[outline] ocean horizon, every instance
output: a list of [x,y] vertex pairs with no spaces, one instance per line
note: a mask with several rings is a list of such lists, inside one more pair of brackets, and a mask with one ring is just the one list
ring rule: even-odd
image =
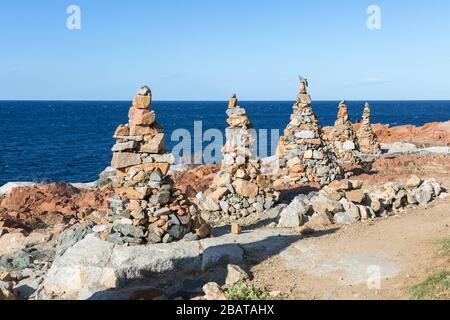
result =
[[[99,173],[110,164],[112,154],[111,149],[114,143],[113,134],[118,125],[127,123],[127,116],[131,101],[127,100],[1,100],[0,105],[1,128],[5,136],[0,142],[1,153],[0,158],[0,185],[12,181],[63,182],[88,182],[97,179]],[[166,144],[169,152],[179,141],[170,138],[175,129],[185,129],[193,134],[194,122],[201,121],[202,132],[211,129],[225,130],[227,101],[167,101],[157,100],[152,103],[151,109],[156,111],[158,123],[164,128],[166,135]],[[380,100],[368,101],[372,109],[372,123],[381,123],[396,126],[410,124],[419,126],[429,122],[441,122],[450,120],[450,100]],[[294,101],[249,101],[241,100],[238,105],[246,109],[255,129],[266,129],[270,136],[271,130],[278,130],[280,135],[288,123]],[[322,100],[311,103],[322,126],[334,125],[339,100]],[[365,100],[346,100],[353,123],[361,118]],[[274,148],[269,142],[269,150]]]

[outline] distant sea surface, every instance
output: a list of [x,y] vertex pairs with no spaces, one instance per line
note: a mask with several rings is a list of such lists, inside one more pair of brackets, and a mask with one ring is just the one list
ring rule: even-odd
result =
[[[89,182],[97,179],[99,173],[110,164],[112,147],[114,143],[112,136],[118,125],[127,123],[127,116],[130,102],[106,101],[0,101],[0,126],[2,135],[0,141],[0,186],[9,181],[64,182]],[[180,141],[171,141],[171,134],[175,129],[182,128],[193,131],[195,121],[202,121],[203,131],[212,128],[224,130],[226,126],[226,102],[169,102],[155,101],[151,108],[157,112],[157,120],[166,131],[166,143],[169,150]],[[383,123],[395,126],[408,124],[421,125],[429,122],[450,120],[450,101],[371,101],[373,123]],[[289,121],[293,103],[272,101],[261,102],[241,101],[239,105],[245,108],[256,129],[279,129],[281,133]],[[322,126],[332,125],[336,119],[338,101],[313,102],[313,107],[318,116]],[[361,117],[364,101],[349,101],[347,103],[353,122]]]

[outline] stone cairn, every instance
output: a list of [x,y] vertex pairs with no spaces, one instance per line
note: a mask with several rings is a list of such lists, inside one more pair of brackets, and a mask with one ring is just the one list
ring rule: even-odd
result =
[[348,109],[345,101],[340,101],[338,109],[337,119],[334,126],[332,130],[333,138],[331,144],[331,148],[333,152],[334,152],[339,163],[343,165],[349,165],[358,164],[360,160],[357,154],[359,147],[356,133],[353,129],[353,125],[350,117],[348,113]]
[[371,112],[369,104],[366,102],[363,114],[362,120],[362,124],[360,128],[357,133],[357,136],[360,149],[361,152],[367,154],[381,154],[381,148],[379,143],[378,143],[376,135],[371,126],[370,121]]
[[164,133],[162,128],[157,124],[155,112],[149,110],[152,100],[151,90],[147,86],[139,87],[138,93],[129,111],[129,123],[118,127],[114,135],[116,142],[113,149],[112,167],[116,169],[116,176],[112,182],[116,197],[108,199],[113,214],[106,219],[101,235],[102,239],[121,244],[136,245],[146,243],[170,242],[183,239],[194,240],[208,236],[210,232],[209,226],[203,221],[197,213],[197,209],[182,195],[180,191],[174,190],[171,178],[167,174],[174,157],[170,154],[165,154]]
[[358,164],[360,160],[356,152],[360,149],[359,148],[356,134],[353,128],[352,124],[345,101],[341,101],[339,104],[337,119],[333,128],[330,134],[330,138],[324,138],[328,141],[330,148],[336,156],[338,162],[342,165],[351,165]]
[[300,77],[300,92],[294,105],[291,120],[284,132],[284,136],[281,137],[277,150],[278,162],[278,171],[275,176],[282,177],[280,181],[290,183],[318,183],[321,185],[325,185],[337,179],[341,179],[342,171],[335,159],[322,139],[322,129],[318,121],[318,119],[311,106],[311,96],[307,93],[308,81]]
[[439,197],[447,195],[446,191],[436,179],[431,178],[424,181],[414,175],[405,180],[390,182],[384,184],[364,186],[362,181],[344,179],[339,181],[335,181],[323,188],[318,192],[312,192],[307,195],[298,195],[280,214],[279,227],[286,228],[295,228],[303,226],[314,230],[329,226],[334,223],[339,224],[352,224],[358,221],[372,220],[382,217],[387,217],[418,207],[424,208]]
[[211,187],[206,191],[197,195],[198,204],[203,211],[202,215],[208,222],[221,223],[229,223],[264,211],[273,207],[279,200],[279,192],[274,191],[271,187],[271,180],[268,176],[261,174],[261,160],[255,156],[254,145],[254,133],[253,126],[244,108],[239,107],[237,98],[234,94],[229,101],[227,112],[228,117],[227,122],[229,126],[226,130],[226,143],[222,149],[224,157],[220,171],[215,178]]

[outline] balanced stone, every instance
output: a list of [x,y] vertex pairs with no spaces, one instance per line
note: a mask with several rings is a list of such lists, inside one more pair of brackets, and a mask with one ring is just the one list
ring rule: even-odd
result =
[[357,133],[358,142],[361,152],[367,154],[381,154],[381,149],[380,144],[378,143],[376,135],[370,123],[370,119],[371,113],[370,107],[368,103],[366,103],[365,106],[362,119],[362,124],[360,128]]
[[[238,106],[238,98],[234,95],[230,98],[226,113],[228,117],[227,122],[229,126],[225,131],[226,135],[226,142],[222,149],[223,159],[221,169],[214,179],[212,186],[204,193],[199,193],[196,198],[199,206],[203,211],[202,216],[210,217],[211,222],[218,224],[226,224],[248,216],[262,213],[264,209],[263,204],[267,203],[268,210],[279,201],[279,193],[271,189],[271,178],[261,173],[261,161],[256,155],[254,148],[255,140],[253,126],[244,108]],[[254,206],[257,198],[261,198],[261,204]]]
[[345,101],[340,101],[338,109],[339,109],[336,122],[329,136],[324,136],[330,148],[336,156],[338,162],[343,165],[351,165],[358,164],[360,160],[355,151],[359,151],[359,147],[356,134],[353,129],[353,127]]
[[147,86],[143,86],[138,89],[138,94],[133,100],[133,104],[129,111],[129,124],[119,126],[114,135],[117,142],[112,149],[113,153],[112,167],[116,169],[116,175],[113,180],[113,186],[115,195],[110,203],[110,208],[113,213],[112,217],[106,217],[106,222],[114,225],[109,234],[105,230],[102,234],[102,238],[117,244],[125,244],[134,245],[144,243],[170,242],[174,240],[181,240],[185,234],[192,233],[201,238],[208,236],[210,232],[210,227],[198,214],[198,210],[187,198],[174,188],[171,177],[167,176],[170,166],[173,161],[173,155],[165,154],[164,131],[156,121],[156,113],[149,110],[152,97],[151,90]]
[[318,121],[318,119],[311,106],[312,101],[311,96],[307,93],[308,81],[301,77],[300,88],[300,92],[294,105],[290,123],[287,126],[277,148],[277,153],[279,166],[274,175],[279,179],[275,182],[281,184],[288,182],[296,184],[311,183],[317,183],[321,185],[325,185],[341,177],[342,171],[336,161],[335,157],[330,151],[322,139],[322,129]]

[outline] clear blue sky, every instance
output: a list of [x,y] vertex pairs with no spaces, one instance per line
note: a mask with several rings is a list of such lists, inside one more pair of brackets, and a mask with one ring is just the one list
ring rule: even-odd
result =
[[[241,100],[293,100],[296,94],[298,73],[307,76],[310,81],[310,91],[315,100],[338,99],[450,99],[450,0],[419,1],[365,0],[342,1],[330,0],[256,0],[166,0],[162,1],[136,0],[119,1],[107,0],[13,0],[0,3],[0,99],[130,99],[140,83],[151,85],[156,100],[225,100],[234,91]],[[382,30],[368,31],[366,8],[373,3],[381,7]],[[71,3],[81,7],[81,30],[70,31],[66,28],[67,8]]]

